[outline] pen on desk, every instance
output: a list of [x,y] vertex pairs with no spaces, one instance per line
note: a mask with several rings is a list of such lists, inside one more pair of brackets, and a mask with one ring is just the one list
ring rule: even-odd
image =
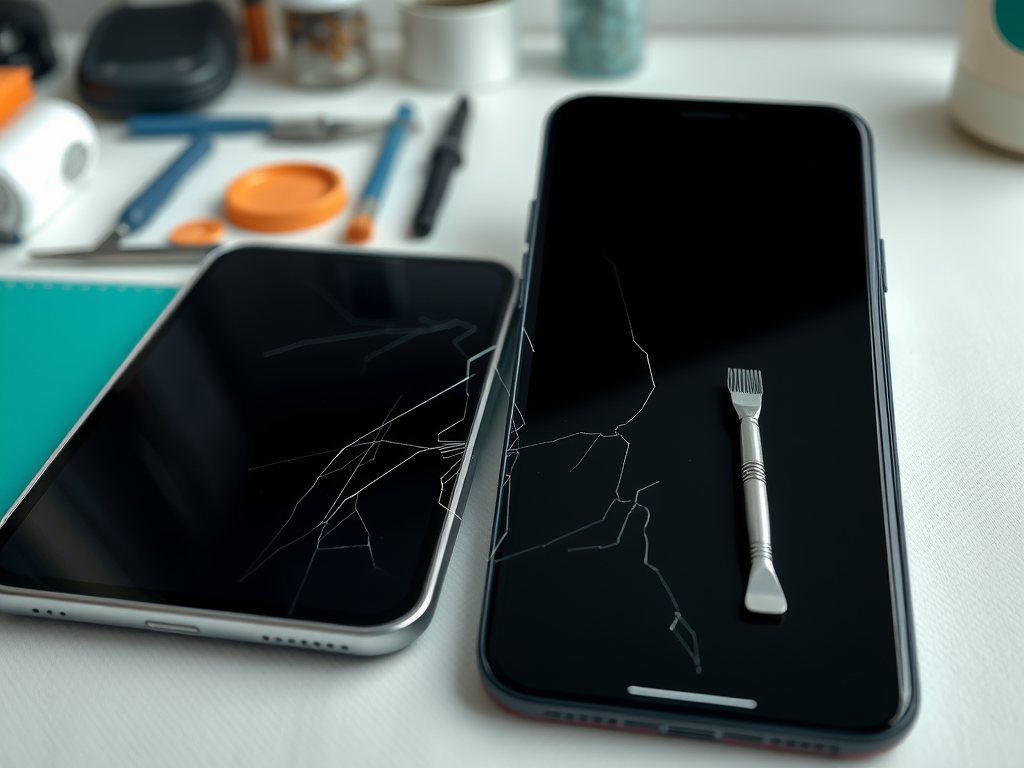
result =
[[361,198],[356,212],[346,229],[345,240],[350,243],[366,243],[373,237],[374,217],[386,183],[391,166],[412,119],[412,109],[410,104],[404,103],[399,106],[395,119],[389,129],[375,168]]
[[461,162],[460,145],[469,110],[468,98],[461,96],[451,121],[434,150],[430,169],[421,200],[413,221],[412,229],[415,237],[425,237],[433,227],[438,209],[445,192],[451,173]]

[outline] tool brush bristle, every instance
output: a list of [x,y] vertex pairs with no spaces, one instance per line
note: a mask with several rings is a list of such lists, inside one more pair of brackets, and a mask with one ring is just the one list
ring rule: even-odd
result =
[[763,387],[761,371],[754,369],[741,369],[727,368],[727,387],[731,393],[738,393],[754,395],[763,395]]

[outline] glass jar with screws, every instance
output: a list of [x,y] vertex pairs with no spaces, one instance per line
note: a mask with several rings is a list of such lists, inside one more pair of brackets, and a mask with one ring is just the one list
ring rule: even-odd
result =
[[359,0],[283,0],[289,38],[292,79],[299,85],[315,87],[345,86],[359,81],[370,75],[372,68],[363,3]]

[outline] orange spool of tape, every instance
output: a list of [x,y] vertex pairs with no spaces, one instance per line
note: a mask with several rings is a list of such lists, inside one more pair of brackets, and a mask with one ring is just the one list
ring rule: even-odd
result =
[[345,206],[347,198],[342,177],[331,168],[314,164],[291,163],[264,166],[248,171],[235,179],[229,186],[225,196],[225,211],[228,219],[237,226],[256,231],[275,232],[291,231],[316,225],[337,215]]

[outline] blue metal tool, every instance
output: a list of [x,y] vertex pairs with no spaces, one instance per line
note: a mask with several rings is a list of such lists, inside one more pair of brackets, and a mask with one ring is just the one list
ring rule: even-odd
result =
[[[200,259],[211,247],[193,248],[153,249],[146,258],[146,251],[134,251],[130,254],[121,252],[119,240],[146,223],[167,198],[182,178],[211,149],[212,141],[210,133],[201,133],[196,135],[183,152],[144,190],[128,204],[111,233],[93,250],[82,252],[32,252],[31,256],[37,258],[67,259],[112,262],[135,261],[186,261]],[[165,251],[168,258],[161,258]]]
[[388,129],[390,123],[386,121],[350,121],[332,120],[322,117],[306,119],[279,121],[257,116],[222,117],[187,113],[141,113],[130,116],[127,121],[130,135],[173,135],[205,132],[218,133],[235,133],[258,132],[265,133],[273,140],[305,142],[323,142],[378,135]]

